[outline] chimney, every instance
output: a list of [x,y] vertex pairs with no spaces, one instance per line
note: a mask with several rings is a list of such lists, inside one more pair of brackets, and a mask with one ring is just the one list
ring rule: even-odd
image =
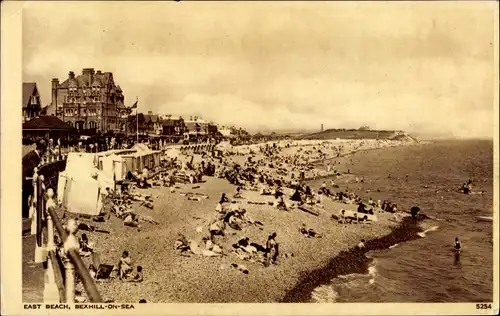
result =
[[101,70],[97,70],[96,74],[101,75],[102,74]]
[[152,111],[148,111],[148,115],[153,115],[153,112]]
[[84,68],[82,71],[82,75],[87,77],[89,80],[90,84],[91,84],[93,80],[94,70],[93,68]]
[[70,71],[68,75],[69,79],[74,79],[75,77],[74,72],[72,71]]
[[55,114],[57,111],[57,90],[59,85],[59,81],[57,78],[53,78],[52,81],[52,104]]

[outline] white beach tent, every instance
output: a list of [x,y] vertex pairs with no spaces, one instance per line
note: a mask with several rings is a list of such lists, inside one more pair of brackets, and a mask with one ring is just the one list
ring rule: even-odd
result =
[[222,142],[216,145],[215,148],[217,150],[229,150],[233,147],[232,146],[229,142],[225,141],[223,142]]
[[98,215],[102,207],[102,194],[106,193],[105,187],[113,188],[114,183],[113,178],[106,174],[98,168],[99,158],[96,154],[90,153],[69,153],[68,156],[65,171],[59,174],[59,181],[57,191],[58,200],[68,212],[91,215]]
[[180,152],[177,148],[170,148],[165,151],[165,153],[166,157],[171,158],[177,158],[179,157],[181,153]]

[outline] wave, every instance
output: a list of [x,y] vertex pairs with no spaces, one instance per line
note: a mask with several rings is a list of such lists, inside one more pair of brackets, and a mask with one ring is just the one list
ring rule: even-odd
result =
[[355,273],[344,275],[340,275],[337,277],[332,279],[328,285],[321,285],[314,289],[311,294],[311,301],[315,303],[329,303],[338,302],[341,297],[341,293],[350,293],[361,290],[362,291],[368,286],[373,285],[378,272],[376,267],[377,263],[375,259],[373,259],[368,267],[368,272],[365,274]]
[[426,233],[433,231],[435,231],[440,227],[438,226],[433,226],[427,229],[422,232],[418,233],[418,237],[419,236],[423,238],[426,237]]
[[418,225],[419,220],[409,217],[405,217],[392,231],[389,235],[369,240],[365,244],[366,248],[365,252],[360,252],[359,248],[353,247],[346,251],[342,251],[336,256],[330,259],[326,266],[310,271],[303,275],[292,289],[290,289],[280,301],[286,303],[310,302],[312,293],[318,288],[323,285],[329,285],[332,279],[342,275],[346,276],[350,274],[362,273],[365,272],[364,277],[368,276],[372,279],[376,270],[372,270],[372,275],[370,275],[368,270],[370,265],[373,261],[366,256],[368,251],[380,250],[384,250],[397,243],[418,239],[417,233],[422,230]]
[[332,303],[336,302],[339,296],[338,292],[335,291],[332,286],[328,285],[322,285],[318,287],[311,293],[311,301],[315,303]]

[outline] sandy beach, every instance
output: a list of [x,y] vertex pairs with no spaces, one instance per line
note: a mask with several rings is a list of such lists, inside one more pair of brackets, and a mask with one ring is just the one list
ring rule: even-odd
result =
[[[109,230],[110,234],[85,232],[95,245],[94,251],[99,254],[101,263],[116,264],[122,252],[127,249],[131,257],[133,266],[141,265],[144,270],[144,281],[140,283],[123,282],[117,279],[106,281],[98,281],[98,286],[105,300],[137,302],[141,299],[151,302],[225,303],[276,302],[281,301],[309,271],[326,267],[332,259],[342,252],[356,247],[361,239],[370,240],[390,234],[399,224],[391,213],[375,211],[379,221],[365,224],[340,224],[330,216],[343,208],[356,210],[357,204],[346,204],[330,199],[323,199],[318,217],[295,208],[288,211],[282,211],[273,206],[248,204],[248,201],[268,202],[275,199],[271,196],[263,196],[255,191],[245,190],[239,204],[253,220],[262,222],[264,227],[247,226],[240,230],[228,229],[228,235],[217,240],[224,253],[222,257],[208,257],[192,254],[188,257],[180,255],[173,247],[179,233],[190,239],[200,241],[203,235],[196,230],[205,230],[214,215],[217,203],[222,193],[226,193],[230,199],[236,187],[225,179],[213,177],[204,177],[204,183],[194,184],[176,184],[175,188],[157,187],[135,190],[142,194],[151,194],[154,198],[154,209],[149,209],[143,206],[134,205],[135,210],[142,215],[152,216],[159,224],[143,223],[140,229],[124,226],[122,221],[112,215],[103,223],[88,222],[100,229]],[[232,244],[245,237],[258,244],[265,245],[268,235],[276,231],[281,255],[277,264],[266,267],[260,263],[241,260],[230,251]],[[341,155],[358,151],[358,156],[364,150],[410,144],[403,142],[350,141],[342,143]],[[281,143],[284,148],[281,155],[291,155],[299,151],[310,150],[309,159],[313,162],[320,158],[311,152],[321,143],[304,141],[296,145]],[[242,164],[256,145],[231,148],[229,159]],[[330,144],[323,144],[322,151],[327,152],[326,159],[339,156],[338,145],[342,142],[335,141]],[[308,238],[299,232],[302,223],[320,233],[322,238]],[[354,181],[353,175],[346,174],[341,161],[335,167],[342,175],[336,177],[336,181]],[[207,195],[209,199],[189,200],[180,193],[193,192]],[[233,263],[245,265],[250,273],[246,274],[231,267]],[[325,177],[329,175],[321,164],[313,174]],[[320,186],[315,185],[311,188],[316,191]]]

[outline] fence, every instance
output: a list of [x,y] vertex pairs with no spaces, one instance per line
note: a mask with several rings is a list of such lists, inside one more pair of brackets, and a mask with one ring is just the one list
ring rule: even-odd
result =
[[[31,233],[36,235],[36,241],[35,262],[44,264],[45,269],[44,302],[63,303],[75,303],[75,281],[77,275],[80,279],[89,299],[93,303],[103,302],[95,283],[79,254],[79,244],[75,234],[75,230],[65,229],[56,211],[58,207],[55,201],[54,190],[57,186],[58,175],[60,171],[64,170],[66,163],[66,156],[60,154],[43,157],[38,169],[36,168],[32,179],[34,188],[31,203],[32,224]],[[55,239],[56,233],[62,244],[56,245]],[[69,220],[66,229],[71,225]]]

